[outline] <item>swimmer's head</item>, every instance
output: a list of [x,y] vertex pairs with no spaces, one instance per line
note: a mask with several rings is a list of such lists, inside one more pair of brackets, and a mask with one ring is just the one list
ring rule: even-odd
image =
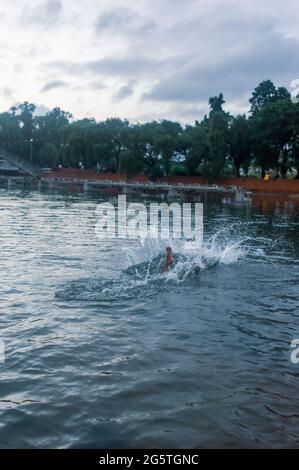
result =
[[167,247],[166,248],[166,252],[169,254],[173,253],[172,252],[172,248],[169,246]]

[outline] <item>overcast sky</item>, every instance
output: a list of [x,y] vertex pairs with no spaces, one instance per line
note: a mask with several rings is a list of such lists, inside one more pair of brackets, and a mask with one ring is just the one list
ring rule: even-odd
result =
[[299,0],[138,0],[134,2],[127,0],[0,0],[0,111],[7,110],[11,105],[25,100],[36,103],[41,111],[58,106],[73,114],[75,118],[92,117],[99,119],[116,116],[134,121],[141,121],[165,118],[179,120],[184,123],[201,118],[208,110],[208,97],[223,91],[227,110],[234,113],[247,111],[248,99],[254,87],[262,80],[271,78],[275,84],[290,87],[291,81],[299,77]]

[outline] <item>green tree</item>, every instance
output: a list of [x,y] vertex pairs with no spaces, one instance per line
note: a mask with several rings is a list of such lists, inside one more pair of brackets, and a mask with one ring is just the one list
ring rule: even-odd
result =
[[282,166],[287,167],[287,158],[286,149],[292,139],[294,132],[294,125],[295,121],[294,112],[294,105],[289,97],[284,99],[271,101],[265,104],[253,117],[251,122],[252,130],[252,136],[253,148],[256,162],[261,168],[261,176],[265,176],[265,171],[270,168],[278,168],[280,158],[283,158]]
[[207,133],[208,149],[208,153],[202,166],[202,171],[203,175],[208,177],[209,181],[221,175],[225,167],[228,153],[228,119],[224,112],[218,112],[213,114],[209,121],[208,134]]
[[39,151],[38,158],[40,165],[46,167],[50,167],[52,168],[58,165],[58,158],[59,156],[57,148],[54,143],[46,143],[45,142]]
[[157,121],[153,121],[148,123],[142,124],[141,128],[144,141],[144,148],[145,150],[143,159],[146,173],[152,177],[155,178],[163,174],[162,167],[162,163],[161,150],[159,145],[160,125]]
[[223,95],[221,92],[218,97],[210,98],[209,102],[210,104],[210,113],[209,118],[206,122],[207,128],[207,152],[204,158],[201,167],[202,174],[207,177],[210,182],[215,177],[220,176],[224,170],[226,164],[228,153],[228,127],[230,118],[229,114],[223,111],[222,106],[224,103]]
[[0,146],[22,156],[30,158],[32,149],[35,161],[43,165],[55,165],[60,162],[65,166],[77,167],[80,161],[88,168],[98,167],[101,171],[123,172],[129,175],[146,174],[154,178],[176,172],[192,175],[201,173],[210,179],[227,173],[230,168],[230,161],[234,164],[236,174],[240,175],[240,168],[247,170],[252,157],[264,175],[267,168],[280,167],[281,173],[285,175],[288,168],[296,168],[299,175],[299,106],[291,102],[289,92],[283,87],[276,87],[269,79],[256,86],[250,99],[251,111],[248,121],[244,116],[232,117],[223,110],[224,98],[222,93],[209,99],[210,111],[209,116],[183,128],[179,123],[168,120],[155,121],[142,124],[131,124],[126,120],[113,118],[100,122],[90,119],[73,120],[70,114],[57,107],[40,116],[35,115],[35,104],[24,102],[4,113],[0,113]]
[[110,147],[110,151],[115,162],[115,166],[112,170],[116,172],[121,172],[121,159],[125,152],[124,139],[129,127],[129,122],[126,120],[122,120],[118,118],[111,118],[106,120],[103,124],[102,129],[102,137],[106,144]]
[[240,169],[242,165],[245,169],[247,169],[249,165],[251,156],[251,146],[249,124],[247,119],[245,115],[233,118],[228,131],[229,153],[231,158],[234,165],[236,176],[239,177],[240,175]]
[[109,147],[105,142],[100,142],[102,143],[98,143],[94,144],[93,149],[93,153],[95,164],[98,165],[100,171],[105,172],[114,172],[116,167],[116,163],[114,158]]
[[125,150],[122,159],[121,167],[121,171],[125,173],[129,176],[133,176],[137,174],[142,174],[144,170],[144,163],[143,158],[145,154],[146,149],[146,145],[143,137],[142,128],[139,124],[134,125],[136,126],[131,126],[127,131],[124,137],[124,142]]
[[212,97],[209,99],[210,111],[210,116],[215,113],[222,112],[223,112],[223,108],[222,107],[225,102],[223,97],[223,93],[220,93],[218,96]]
[[178,145],[178,140],[182,133],[182,129],[181,125],[177,122],[173,122],[168,120],[162,120],[159,127],[157,127],[155,139],[158,150],[159,149],[162,161],[161,162],[165,175],[169,175],[171,170],[171,163],[175,152]]
[[33,104],[26,101],[16,106],[10,108],[10,112],[13,117],[17,119],[20,128],[22,133],[23,139],[21,154],[29,159],[31,159],[34,146],[34,139],[33,141],[34,133],[34,118],[33,116],[36,108],[37,107]]
[[292,103],[292,117],[288,119],[291,121],[291,136],[290,141],[288,145],[288,150],[289,166],[293,167],[296,171],[296,178],[299,179],[299,103]]
[[263,81],[255,88],[249,101],[251,105],[250,112],[253,117],[258,111],[259,111],[267,104],[283,99],[290,98],[290,94],[286,88],[280,87],[276,88],[271,79]]
[[51,142],[55,144],[58,148],[61,142],[61,129],[68,125],[72,116],[67,112],[63,111],[57,107],[43,115],[34,117],[33,123],[34,125],[34,132],[36,140],[42,144],[46,142]]
[[0,114],[0,146],[7,150],[17,154],[23,155],[24,151],[24,137],[21,128],[20,129],[18,118],[14,114],[7,112]]
[[203,160],[207,158],[209,153],[208,138],[208,134],[209,122],[207,118],[203,118],[205,119],[200,123],[196,122],[195,126],[187,126],[184,133],[182,141],[181,139],[182,152],[185,156],[185,162],[187,173],[190,175],[194,175],[197,173],[199,166]]

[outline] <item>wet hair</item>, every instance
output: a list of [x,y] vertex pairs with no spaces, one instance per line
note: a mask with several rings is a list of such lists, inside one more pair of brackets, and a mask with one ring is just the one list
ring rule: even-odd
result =
[[172,249],[170,246],[167,246],[166,249],[166,251],[170,251],[171,253]]

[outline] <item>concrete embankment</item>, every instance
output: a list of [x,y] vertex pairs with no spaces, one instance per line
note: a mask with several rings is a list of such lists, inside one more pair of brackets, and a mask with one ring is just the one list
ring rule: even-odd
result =
[[120,188],[122,192],[138,191],[162,193],[165,192],[174,194],[183,192],[193,194],[198,192],[233,193],[245,194],[249,192],[256,194],[277,194],[299,196],[299,180],[280,179],[267,181],[262,179],[239,177],[241,178],[228,177],[218,178],[214,180],[214,184],[208,184],[207,179],[200,177],[177,176],[160,178],[154,182],[149,180],[147,176],[142,175],[129,178],[125,175],[121,174],[105,173],[97,173],[93,170],[65,169],[61,169],[42,174],[36,179],[28,177],[22,177],[0,176],[0,180],[22,184],[22,182],[38,181],[40,185],[51,186],[68,186],[72,185],[82,187],[84,190],[102,188],[107,192],[116,190]]
[[265,193],[276,193],[299,194],[299,179],[294,180],[286,179],[281,179],[265,181],[263,179],[240,177],[241,178],[231,177],[216,178],[213,185],[208,185],[207,179],[201,177],[177,176],[161,178],[154,183],[150,183],[148,176],[137,176],[130,178],[123,174],[103,173],[97,173],[93,170],[65,169],[54,171],[43,176],[46,179],[60,179],[77,181],[75,180],[102,181],[119,182],[152,184],[156,185],[165,184],[177,186],[178,185],[211,187],[215,186],[227,188],[238,187],[249,191]]

